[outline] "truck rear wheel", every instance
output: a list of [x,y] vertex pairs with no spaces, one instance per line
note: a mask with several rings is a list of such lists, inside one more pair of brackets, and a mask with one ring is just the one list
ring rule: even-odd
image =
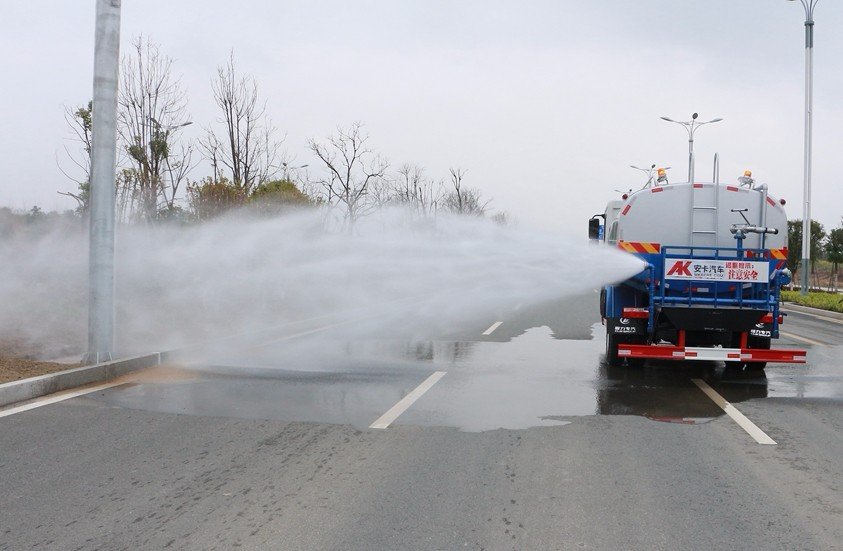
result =
[[[762,349],[769,350],[771,346],[771,340],[767,338],[749,336],[747,344],[750,349]],[[764,370],[766,366],[766,362],[744,362],[743,368],[746,370],[750,370],[757,371]]]
[[[633,336],[615,334],[607,330],[606,341],[606,361],[609,366],[616,367],[623,365],[624,359],[618,355],[618,344],[643,344],[645,341],[641,338],[637,338]],[[644,364],[645,358],[626,358],[627,365],[632,368],[641,368]]]
[[[731,369],[735,369],[743,371],[763,371],[766,366],[766,362],[726,362],[727,367]],[[769,351],[771,340],[766,338],[748,336],[747,341],[747,348],[752,349],[765,349]],[[736,348],[740,347],[740,333],[735,332],[732,338],[732,347]]]
[[609,366],[616,367],[621,365],[624,361],[618,355],[618,345],[622,343],[623,341],[621,337],[612,332],[607,330],[606,339],[606,349],[605,353],[606,361]]
[[645,358],[627,358],[627,363],[629,367],[638,369],[643,367],[646,360]]

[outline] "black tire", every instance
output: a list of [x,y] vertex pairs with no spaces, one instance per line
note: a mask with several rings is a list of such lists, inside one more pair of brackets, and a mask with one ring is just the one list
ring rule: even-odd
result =
[[609,366],[615,367],[619,366],[623,363],[623,359],[618,356],[618,345],[622,343],[623,341],[621,337],[609,331],[607,326],[606,343],[606,349],[605,353],[606,361]]
[[602,287],[600,292],[599,307],[601,318],[605,319],[606,315],[606,287]]
[[[739,361],[735,362],[726,362],[727,368],[743,371],[763,371],[766,366],[766,362],[744,362]],[[751,349],[770,349],[770,339],[758,337],[749,336],[747,340],[747,347]],[[740,333],[736,332],[732,338],[732,347],[736,348],[740,347]]]
[[645,358],[627,358],[626,360],[629,367],[634,369],[638,369],[643,368],[644,364],[645,364],[646,360]]
[[[769,350],[771,346],[771,339],[759,337],[755,337],[749,336],[747,345],[751,349],[760,349]],[[744,362],[744,370],[757,371],[764,370],[766,366],[766,362]]]

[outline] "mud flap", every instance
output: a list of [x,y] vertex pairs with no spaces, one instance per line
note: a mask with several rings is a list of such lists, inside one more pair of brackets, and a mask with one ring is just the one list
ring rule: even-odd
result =
[[647,318],[607,318],[607,332],[617,335],[623,335],[631,338],[621,340],[628,342],[645,342],[647,334]]

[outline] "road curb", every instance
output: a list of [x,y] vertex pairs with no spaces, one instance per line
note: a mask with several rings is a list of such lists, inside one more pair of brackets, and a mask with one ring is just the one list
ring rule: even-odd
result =
[[816,315],[828,317],[836,319],[843,320],[843,313],[842,313],[795,304],[790,302],[785,302],[783,305],[785,309],[794,311],[795,312],[799,312]]
[[0,384],[0,407],[4,407],[12,404],[84,385],[102,382],[119,377],[133,371],[159,365],[161,364],[161,352],[106,362],[90,366],[86,366],[30,378]]
[[[31,399],[85,385],[104,382],[121,376],[130,372],[169,363],[190,361],[190,358],[207,350],[211,346],[230,340],[243,340],[243,346],[249,346],[247,338],[253,340],[253,346],[268,338],[277,336],[281,330],[291,329],[299,332],[288,336],[294,338],[335,326],[337,323],[315,329],[308,329],[308,324],[320,320],[327,320],[329,316],[317,316],[316,318],[294,321],[246,335],[234,335],[212,342],[197,343],[179,348],[86,366],[30,378],[0,384],[0,408]],[[340,322],[340,325],[350,323],[354,319]]]

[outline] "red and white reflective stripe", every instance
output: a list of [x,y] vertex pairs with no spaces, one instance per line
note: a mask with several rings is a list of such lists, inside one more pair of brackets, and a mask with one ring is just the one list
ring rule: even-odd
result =
[[806,363],[806,351],[797,349],[750,349],[728,348],[692,347],[678,347],[670,345],[646,345],[620,344],[618,348],[618,356],[627,357],[678,360],[729,361],[745,361],[791,363]]
[[734,186],[726,186],[726,189],[729,191],[733,191],[735,192],[739,191],[739,188]]
[[629,211],[631,208],[631,204],[627,204],[620,214],[625,215],[629,212]]
[[627,318],[649,318],[649,308],[638,308],[628,307],[622,309],[622,317]]

